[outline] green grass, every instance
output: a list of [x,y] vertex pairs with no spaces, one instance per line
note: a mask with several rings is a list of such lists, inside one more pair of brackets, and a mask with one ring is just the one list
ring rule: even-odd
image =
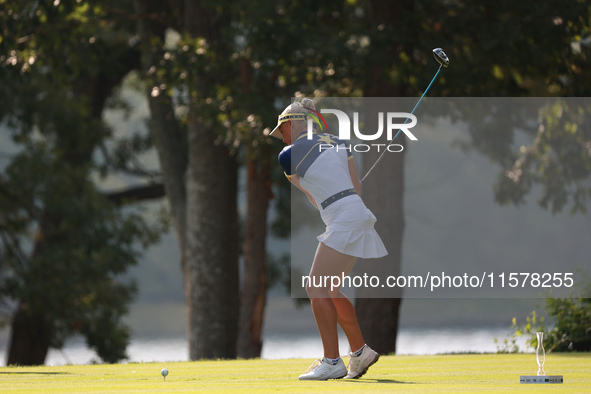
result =
[[[422,356],[383,356],[362,379],[350,381],[300,382],[296,377],[304,371],[313,360],[303,359],[275,360],[247,360],[207,361],[167,363],[133,363],[129,364],[39,367],[0,367],[0,393],[185,393],[189,392],[236,393],[311,393],[356,392],[435,393],[452,393],[561,392],[576,393],[591,392],[591,354],[549,354],[546,358],[546,373],[564,376],[565,384],[537,385],[519,384],[519,375],[534,375],[537,369],[534,354],[486,354],[468,355],[452,355]],[[161,368],[167,368],[170,372],[165,382],[160,374]]]

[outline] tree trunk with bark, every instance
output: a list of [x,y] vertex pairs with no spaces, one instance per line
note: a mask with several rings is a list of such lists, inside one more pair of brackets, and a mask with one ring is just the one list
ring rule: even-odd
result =
[[165,92],[158,94],[152,94],[152,88],[163,83],[151,69],[161,59],[162,49],[152,45],[152,38],[158,38],[164,42],[166,28],[170,25],[169,21],[171,11],[160,1],[145,1],[137,0],[133,2],[138,16],[138,30],[141,42],[142,64],[142,74],[146,81],[146,95],[150,111],[150,129],[158,155],[160,165],[163,176],[164,189],[169,202],[173,224],[177,237],[181,259],[181,268],[184,268],[184,261],[186,229],[186,190],[184,178],[187,167],[187,149],[186,140],[175,114],[172,98]]
[[[363,183],[363,199],[368,208],[375,214],[377,221],[375,228],[388,250],[388,255],[382,258],[364,260],[357,265],[356,269],[368,274],[379,276],[382,282],[390,275],[399,276],[401,267],[401,254],[404,225],[403,202],[404,172],[404,151],[398,153],[386,152],[382,160],[372,171]],[[395,353],[402,291],[395,293],[393,289],[372,288],[366,289],[361,288],[357,293],[359,297],[356,301],[358,319],[366,341],[369,345],[381,354]],[[375,162],[380,154],[376,149],[363,155],[363,167],[366,172]],[[380,98],[365,99],[376,102],[366,106],[386,113],[393,110],[384,101],[380,102]],[[374,118],[375,112],[369,113],[368,130],[377,129]],[[390,142],[384,139],[377,142],[386,144]]]
[[26,304],[20,303],[13,318],[11,326],[11,337],[6,361],[6,365],[19,365],[23,366],[40,365],[44,364],[49,348],[51,341],[51,329],[43,313],[38,311],[31,311]]
[[188,306],[190,331],[189,336],[190,358],[194,360],[205,358],[235,358],[238,314],[238,249],[237,206],[236,202],[237,190],[237,165],[228,148],[214,143],[217,136],[214,131],[192,120],[189,124],[189,163],[187,177],[187,227],[186,278],[185,282]]
[[[175,115],[171,97],[161,90],[157,96],[152,93],[152,87],[161,86],[157,76],[148,71],[158,65],[162,55],[162,47],[152,47],[151,37],[164,38],[165,29],[172,24],[169,13],[174,12],[181,22],[180,31],[195,38],[202,37],[210,43],[216,43],[219,26],[211,14],[213,11],[203,5],[201,1],[147,2],[136,0],[135,5],[139,15],[140,33],[144,47],[143,68],[148,81],[147,94],[150,105],[153,133],[164,177],[164,182],[178,238],[184,282],[189,348],[189,357],[193,360],[207,358],[235,358],[238,317],[238,273],[237,164],[228,147],[219,141],[218,135],[211,122],[205,122],[209,115],[200,113],[199,105],[194,100],[190,103],[186,138],[182,133]],[[210,76],[201,75],[195,83],[197,99],[205,99],[219,77],[214,69]]]
[[266,144],[258,156],[250,149],[247,160],[247,210],[244,233],[243,259],[244,265],[242,284],[238,343],[238,356],[242,358],[256,358],[261,356],[262,344],[262,334],[266,301],[267,280],[266,259],[267,213],[270,199],[272,195],[271,186],[271,165],[268,159],[270,147]]
[[[386,153],[384,158],[363,183],[363,198],[367,206],[376,216],[378,220],[375,227],[382,239],[389,253],[386,257],[376,260],[365,260],[362,264],[367,272],[373,271],[385,275],[399,275],[401,267],[401,253],[404,228],[403,196],[404,186],[404,151],[399,153]],[[384,293],[382,297],[374,292],[370,292],[373,298],[364,298],[362,289],[356,302],[358,318],[367,343],[379,353],[386,354],[395,353],[398,328],[399,312],[402,299],[402,290],[398,294]],[[373,63],[364,90],[364,96],[376,98],[374,109],[379,107],[382,103],[378,98],[405,96],[407,86],[395,86],[384,82],[387,78],[387,71],[397,66],[393,63],[402,47],[393,37],[386,42],[372,41],[371,45],[375,47],[370,53],[378,52],[387,54],[380,63]],[[412,3],[404,0],[371,0],[369,16],[373,26],[394,25],[412,10]],[[375,162],[380,153],[373,151],[364,155],[363,168],[367,171]],[[385,113],[395,111],[387,106],[380,109]],[[377,126],[368,123],[369,130],[377,130]],[[404,138],[399,136],[401,145]],[[389,143],[389,141],[379,141],[383,143]],[[375,118],[370,117],[371,123]]]

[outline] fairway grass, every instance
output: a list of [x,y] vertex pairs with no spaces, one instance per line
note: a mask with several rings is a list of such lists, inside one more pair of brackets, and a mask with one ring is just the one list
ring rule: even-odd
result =
[[[547,354],[545,368],[548,374],[564,376],[564,384],[519,384],[519,375],[535,375],[537,368],[534,354],[481,354],[469,355],[452,355],[416,356],[383,356],[360,380],[335,380],[323,382],[300,382],[297,378],[313,360],[309,359],[263,360],[230,360],[185,362],[27,367],[0,367],[0,393],[7,393],[249,393],[364,393],[369,392],[422,393],[503,393],[520,392],[539,393],[544,392],[591,393],[591,354]],[[168,368],[169,374],[165,381],[160,374],[161,368]]]

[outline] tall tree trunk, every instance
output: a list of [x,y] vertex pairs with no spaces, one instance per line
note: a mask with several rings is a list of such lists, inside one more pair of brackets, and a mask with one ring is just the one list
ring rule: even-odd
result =
[[[149,72],[153,66],[157,67],[163,52],[162,44],[166,28],[174,25],[171,14],[175,13],[181,25],[179,30],[194,37],[203,37],[212,45],[216,43],[219,24],[225,22],[212,16],[215,11],[204,6],[201,1],[181,1],[164,2],[156,0],[144,1],[136,0],[134,4],[139,17],[139,28],[143,46],[143,68],[150,83],[148,97],[151,113],[152,129],[164,177],[164,182],[178,238],[184,282],[189,348],[189,356],[192,360],[206,358],[236,358],[236,346],[238,311],[238,235],[236,198],[237,194],[237,163],[227,147],[220,143],[214,127],[200,120],[199,107],[194,101],[190,103],[187,137],[183,135],[175,118],[172,100],[166,93],[157,89],[163,81],[157,81],[158,76]],[[195,84],[197,88],[197,100],[207,97],[219,75],[218,70],[212,70],[209,76],[200,75]],[[161,39],[159,46],[154,47],[152,40],[155,36]]]
[[239,303],[238,263],[237,192],[237,165],[226,146],[214,143],[217,137],[215,131],[199,123],[194,115],[189,122],[188,138],[189,144],[189,164],[187,176],[187,253],[185,282],[189,316],[189,353],[192,360],[207,358],[235,358]]
[[[239,308],[238,255],[237,173],[238,166],[228,147],[224,145],[213,124],[207,111],[201,111],[198,102],[216,95],[216,83],[222,83],[228,77],[222,69],[214,68],[205,75],[197,75],[189,109],[187,137],[188,141],[188,168],[186,180],[187,194],[187,204],[185,284],[186,298],[188,302],[189,354],[191,359],[216,358],[236,358]],[[229,25],[228,14],[223,12],[223,8],[201,0],[186,0],[184,4],[183,31],[194,38],[205,38],[210,45],[210,49],[222,58],[228,53],[228,43],[221,39],[221,30]]]
[[[401,252],[404,227],[403,201],[404,181],[404,151],[400,153],[386,153],[384,158],[363,183],[363,198],[369,209],[373,211],[377,218],[376,228],[388,250],[389,254],[384,258],[372,261],[366,260],[362,263],[367,272],[371,271],[386,275],[399,275],[401,268]],[[356,302],[358,319],[366,341],[379,353],[386,354],[395,352],[402,292],[397,294],[387,293],[381,298],[363,298],[366,289],[362,289]],[[397,97],[406,93],[406,86],[394,86],[384,82],[387,72],[395,66],[391,63],[396,59],[402,46],[392,37],[386,42],[372,40],[371,46],[378,46],[373,50],[390,55],[382,58],[382,64],[373,64],[364,91],[364,97],[374,97],[378,100],[372,108],[379,108],[379,97]],[[412,9],[412,3],[404,0],[371,0],[369,16],[373,26],[394,24]],[[377,151],[363,155],[363,168],[367,171],[373,164],[379,155]],[[367,126],[372,130],[377,130],[377,126]],[[382,108],[385,113],[394,109]],[[372,297],[376,297],[376,293],[372,292]],[[380,141],[386,144],[390,141]]]
[[251,148],[247,160],[247,211],[246,215],[243,254],[243,271],[238,342],[238,356],[242,358],[255,358],[261,356],[263,327],[267,285],[266,257],[267,214],[271,191],[271,172],[270,163],[268,159],[270,147],[266,144],[256,156]]
[[[387,152],[385,157],[364,182],[363,189],[363,198],[368,208],[374,212],[378,220],[375,227],[387,248],[389,253],[386,257],[375,260],[366,260],[362,262],[363,270],[369,274],[379,275],[381,281],[390,275],[399,276],[401,268],[401,254],[404,226],[403,203],[403,178],[404,172],[403,159],[404,153],[391,153]],[[379,353],[386,354],[395,353],[402,291],[393,295],[393,288],[383,294],[375,293],[371,288],[370,293],[371,298],[357,298],[357,311],[359,322],[367,342]],[[377,158],[376,154],[364,155],[364,168],[369,169]],[[360,291],[360,297],[365,296]]]
[[150,110],[151,132],[158,155],[163,178],[164,187],[171,211],[173,226],[175,230],[181,258],[181,268],[184,273],[184,267],[186,244],[186,188],[184,178],[187,166],[187,146],[185,137],[176,118],[172,99],[166,92],[152,89],[166,82],[158,79],[158,74],[153,72],[152,67],[156,66],[162,57],[163,47],[152,46],[152,39],[157,38],[164,42],[166,29],[170,23],[166,23],[171,17],[167,4],[158,0],[143,1],[135,0],[134,4],[138,17],[138,30],[141,42],[142,66],[142,75],[146,82],[146,95]]
[[44,364],[49,349],[51,338],[51,329],[43,313],[39,311],[32,311],[28,309],[26,304],[20,303],[11,323],[11,336],[9,348],[6,360],[6,365],[18,365],[25,366],[40,365]]
[[[363,260],[355,268],[369,274],[379,276],[382,282],[390,275],[399,276],[401,268],[401,252],[404,226],[403,203],[404,171],[404,151],[398,153],[392,152],[386,152],[383,158],[363,183],[363,200],[370,210],[375,214],[377,221],[375,228],[382,239],[388,251],[388,255],[380,259]],[[358,291],[358,298],[356,302],[358,319],[363,333],[367,343],[379,353],[384,354],[394,353],[396,349],[396,341],[398,330],[398,322],[402,293],[396,289],[369,288]],[[372,131],[377,130],[375,113],[379,111],[386,113],[394,111],[391,106],[392,100],[376,98],[368,98],[367,107],[373,109],[368,114],[367,128]],[[380,154],[376,149],[363,155],[363,167],[366,172],[375,162]],[[403,145],[403,137],[399,137],[398,143]],[[390,143],[384,139],[378,143]]]

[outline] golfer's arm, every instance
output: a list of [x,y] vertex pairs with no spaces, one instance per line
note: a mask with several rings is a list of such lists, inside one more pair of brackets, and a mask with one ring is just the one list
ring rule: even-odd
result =
[[355,161],[352,157],[348,161],[348,163],[349,171],[353,185],[358,195],[361,196],[361,184],[358,175],[356,167]]
[[318,207],[315,200],[312,196],[311,194],[301,187],[300,180],[298,175],[294,175],[288,178],[292,184],[293,184],[299,189],[304,192],[312,204],[318,209]]

